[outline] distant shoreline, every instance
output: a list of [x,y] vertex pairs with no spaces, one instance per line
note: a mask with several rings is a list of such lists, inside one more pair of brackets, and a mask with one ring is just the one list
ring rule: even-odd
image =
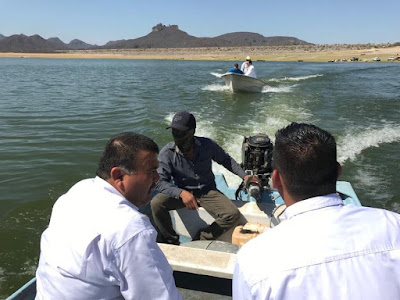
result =
[[316,62],[323,62],[347,59],[348,61],[353,57],[358,57],[360,61],[367,61],[371,62],[374,57],[380,57],[382,62],[386,62],[388,57],[393,56],[395,57],[400,56],[400,46],[384,47],[377,47],[362,45],[335,45],[323,46],[284,46],[266,47],[262,46],[258,47],[224,47],[212,48],[208,47],[200,48],[174,48],[124,49],[108,50],[104,49],[96,50],[74,50],[62,51],[54,53],[0,53],[0,57],[31,58],[64,58],[87,59],[154,59],[177,60],[200,60],[223,61],[243,61],[247,55],[251,56],[253,61],[293,61]]

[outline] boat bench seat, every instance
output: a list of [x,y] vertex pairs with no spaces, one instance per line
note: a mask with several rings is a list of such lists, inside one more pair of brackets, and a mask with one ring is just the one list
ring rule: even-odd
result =
[[236,254],[232,253],[220,252],[209,250],[164,244],[158,244],[166,257],[173,270],[183,272],[211,276],[221,278],[232,279],[234,267],[236,260]]

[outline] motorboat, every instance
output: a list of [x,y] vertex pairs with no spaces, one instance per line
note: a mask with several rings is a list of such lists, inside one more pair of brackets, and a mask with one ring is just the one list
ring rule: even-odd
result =
[[[242,166],[248,175],[257,177],[257,183],[253,182],[247,184],[243,183],[237,187],[228,184],[223,173],[214,173],[217,188],[229,198],[239,209],[246,225],[237,227],[223,234],[215,241],[192,241],[193,238],[199,230],[209,225],[216,219],[203,208],[201,206],[198,211],[184,208],[176,210],[170,212],[176,232],[180,235],[181,245],[158,244],[172,267],[176,284],[184,299],[230,299],[232,279],[237,252],[244,243],[267,230],[271,230],[285,220],[283,213],[286,207],[282,198],[278,192],[271,187],[270,182],[272,170],[272,154],[273,146],[268,136],[263,134],[248,137],[244,137],[242,144]],[[336,187],[337,192],[341,197],[344,203],[362,206],[350,183],[345,181],[338,181]],[[34,278],[8,298],[5,300],[27,300],[34,299],[36,294],[36,279]]]
[[226,73],[221,76],[221,77],[232,92],[241,92],[260,93],[263,89],[263,87],[267,85],[265,82],[259,79],[247,76],[242,74],[232,73]]

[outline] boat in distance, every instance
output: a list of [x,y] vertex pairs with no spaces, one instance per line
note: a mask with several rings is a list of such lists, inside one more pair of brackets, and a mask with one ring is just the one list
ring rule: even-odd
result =
[[256,93],[260,93],[267,84],[263,81],[259,79],[240,74],[234,73],[226,73],[221,76],[221,77],[224,81],[227,87],[233,92],[241,92]]

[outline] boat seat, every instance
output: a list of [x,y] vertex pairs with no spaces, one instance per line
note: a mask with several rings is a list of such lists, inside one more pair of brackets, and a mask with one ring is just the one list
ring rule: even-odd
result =
[[221,252],[233,253],[237,253],[240,247],[236,245],[228,242],[213,240],[210,241],[206,240],[199,240],[197,241],[193,241],[181,244],[182,247],[187,247],[201,249],[214,251]]
[[236,260],[236,254],[232,253],[215,251],[198,248],[179,246],[167,244],[162,244],[158,244],[168,261],[174,271],[196,274],[228,279],[232,279],[234,267]]

